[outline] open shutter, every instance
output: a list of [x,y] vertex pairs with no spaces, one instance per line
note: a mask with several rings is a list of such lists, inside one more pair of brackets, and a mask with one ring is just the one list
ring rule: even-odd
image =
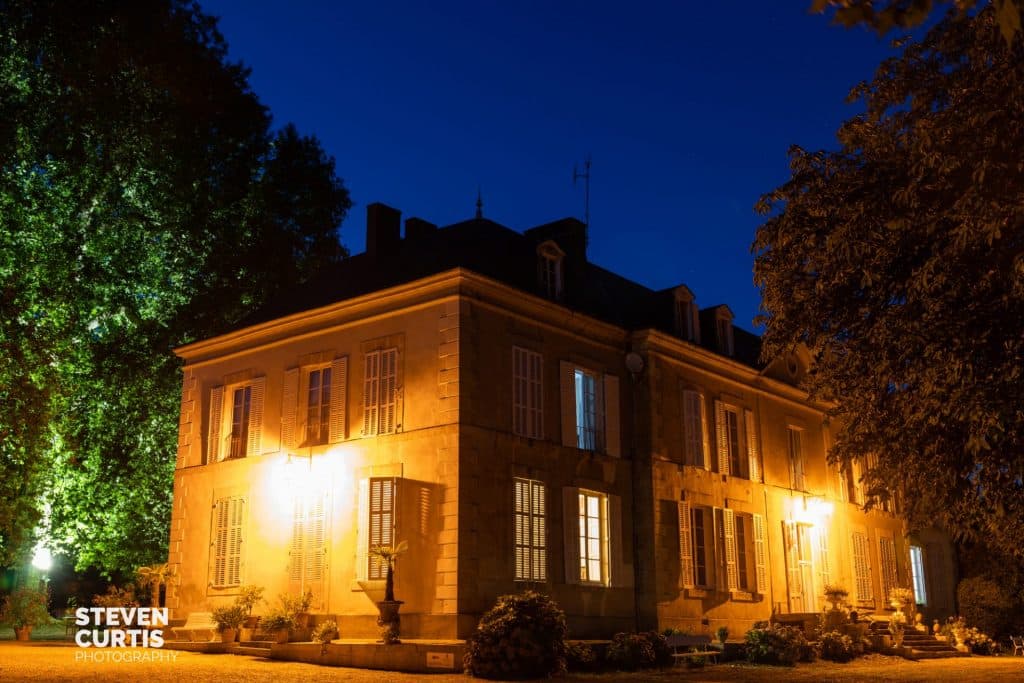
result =
[[822,588],[822,594],[824,594],[824,587],[831,583],[830,561],[828,547],[828,530],[824,527],[817,527],[816,532],[818,548],[818,576],[819,582]]
[[702,457],[703,467],[707,470],[711,470],[711,460],[710,431],[708,421],[706,400],[703,393],[698,393],[702,439]]
[[228,550],[226,558],[226,570],[225,585],[236,586],[241,584],[243,531],[245,511],[245,500],[241,498],[232,498],[229,502],[230,510],[229,519]]
[[212,586],[218,586],[223,585],[226,573],[226,562],[225,557],[227,545],[229,511],[227,499],[221,499],[214,503],[211,526],[210,558],[208,583]]
[[613,586],[620,587],[630,587],[634,584],[633,566],[626,554],[625,540],[623,534],[623,510],[621,496],[609,494],[607,498],[608,502],[609,530],[609,564],[610,574],[608,583]]
[[547,577],[546,572],[547,565],[546,550],[546,496],[544,484],[538,481],[531,481],[530,485],[531,541],[533,545],[531,575],[534,580],[541,581],[546,581]]
[[761,482],[762,478],[760,463],[760,454],[759,441],[757,433],[755,416],[753,411],[748,409],[744,411],[745,421],[745,430],[748,452],[750,481]]
[[251,399],[248,430],[247,456],[258,455],[262,454],[262,444],[263,420],[266,377],[257,377],[252,381],[251,390]]
[[686,501],[678,501],[678,510],[679,540],[681,569],[680,580],[681,588],[693,588],[695,584],[695,571],[693,551],[693,540],[691,526],[690,502]]
[[580,536],[580,527],[579,498],[578,489],[574,487],[564,487],[563,492],[563,540],[565,571],[565,584],[579,584],[581,580],[581,574],[579,550]]
[[753,518],[755,569],[757,592],[762,595],[767,595],[767,568],[766,531],[764,516],[754,513]]
[[305,587],[311,590],[313,594],[313,608],[322,609],[324,598],[324,589],[326,574],[326,493],[316,493],[307,502],[305,538],[306,543],[304,575]]
[[530,578],[530,556],[529,481],[521,479],[514,479],[514,575],[516,579],[525,579]]
[[574,367],[570,362],[560,361],[560,370],[561,418],[562,446],[578,448],[578,441],[576,419],[575,388]]
[[223,386],[213,387],[210,394],[208,434],[207,453],[207,463],[211,463],[218,462],[221,458],[221,445],[223,398]]
[[295,438],[296,428],[297,406],[299,372],[298,367],[285,371],[282,392],[281,440],[282,449],[286,450],[295,448],[296,442]]
[[610,456],[621,457],[621,450],[619,392],[619,378],[612,375],[605,375],[604,382],[605,428],[605,452]]
[[357,580],[366,580],[368,576],[369,518],[369,479],[359,479],[358,489],[357,522],[355,574]]
[[346,435],[347,384],[348,356],[333,360],[331,368],[330,409],[329,429],[330,433],[329,441],[334,444],[343,441]]
[[735,511],[727,508],[722,510],[724,551],[725,551],[726,569],[727,587],[729,591],[735,591],[739,590],[738,575],[736,538],[735,527]]
[[717,447],[718,461],[718,471],[723,474],[729,474],[729,444],[726,424],[725,407],[721,401],[715,400],[716,426]]
[[378,433],[389,434],[395,432],[397,421],[397,348],[381,350],[380,357],[380,368],[381,372],[380,389],[380,420]]
[[293,595],[301,593],[303,588],[303,576],[306,542],[305,532],[306,528],[305,514],[306,510],[305,501],[302,496],[295,496],[293,505],[292,538],[289,553],[288,580],[288,592]]
[[796,523],[791,521],[783,521],[784,542],[786,549],[788,588],[790,611],[797,612],[803,611],[803,589],[801,573],[799,562],[799,540],[797,534]]

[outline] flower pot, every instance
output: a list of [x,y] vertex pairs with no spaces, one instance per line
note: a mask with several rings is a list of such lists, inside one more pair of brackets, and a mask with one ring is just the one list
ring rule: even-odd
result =
[[310,614],[305,612],[296,613],[294,617],[296,625],[296,630],[301,630],[309,628]]
[[33,627],[30,625],[19,627],[14,627],[15,635],[17,641],[25,642],[30,640],[30,635],[32,631]]
[[287,643],[289,638],[289,629],[285,628],[273,632],[274,642],[280,644]]
[[385,644],[396,644],[400,643],[399,637],[400,629],[400,617],[399,612],[403,601],[391,600],[385,600],[377,603],[379,614],[377,622],[381,629],[381,642]]
[[239,636],[238,638],[240,642],[252,641],[255,628],[243,626],[239,628]]
[[224,628],[220,634],[222,643],[232,643],[235,641],[236,633],[236,629],[232,628]]

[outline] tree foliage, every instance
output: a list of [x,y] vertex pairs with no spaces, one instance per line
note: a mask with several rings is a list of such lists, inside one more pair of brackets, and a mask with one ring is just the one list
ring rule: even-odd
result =
[[229,62],[215,20],[185,0],[102,0],[69,4],[58,0],[0,0],[0,385],[0,564],[25,551],[40,515],[53,544],[85,565],[125,571],[165,559],[181,377],[172,347],[225,330],[277,290],[297,283],[345,255],[336,231],[350,205],[349,196],[316,138],[301,136],[292,125],[273,134],[269,114],[249,87],[247,69]]
[[1024,54],[1020,40],[1009,47],[1003,41],[991,7],[975,15],[953,14],[879,68],[873,80],[853,90],[867,111],[843,124],[838,134],[841,149],[832,152],[791,150],[791,179],[759,202],[758,209],[769,218],[757,231],[755,279],[762,291],[767,356],[804,343],[815,361],[809,384],[813,395],[834,402],[842,430],[830,457],[844,463],[873,452],[879,463],[865,475],[869,491],[880,495],[898,492],[914,526],[937,522],[963,537],[984,536],[1024,557],[1024,415],[1020,398],[1024,367],[1024,101]]
[[923,24],[937,4],[953,5],[961,13],[991,4],[1004,39],[1009,46],[1021,32],[1021,15],[1024,4],[1023,0],[947,0],[940,2],[933,0],[831,0],[813,0],[811,6],[813,12],[824,12],[828,7],[833,7],[835,21],[846,26],[865,24],[883,34],[895,28],[909,28]]

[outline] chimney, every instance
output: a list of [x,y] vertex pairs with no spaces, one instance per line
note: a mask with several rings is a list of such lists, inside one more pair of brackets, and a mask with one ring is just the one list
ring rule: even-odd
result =
[[396,251],[400,242],[401,212],[382,203],[376,202],[367,205],[366,236],[366,253],[372,256],[387,255]]
[[434,234],[437,230],[437,225],[416,217],[411,217],[405,221],[405,240],[416,240],[424,238]]

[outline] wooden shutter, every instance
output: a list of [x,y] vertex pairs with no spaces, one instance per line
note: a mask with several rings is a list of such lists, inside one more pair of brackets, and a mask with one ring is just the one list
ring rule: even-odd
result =
[[295,437],[296,429],[299,371],[297,367],[285,371],[282,391],[281,426],[281,439],[282,449],[286,450],[295,448],[296,442]]
[[356,560],[355,575],[358,580],[366,580],[368,576],[369,521],[369,479],[359,479],[358,489],[356,553]]
[[530,579],[530,545],[529,484],[528,480],[514,479],[514,575],[516,579]]
[[563,544],[565,568],[565,584],[579,584],[581,580],[580,557],[579,551],[580,537],[580,521],[578,488],[573,487],[563,487]]
[[748,409],[744,411],[745,421],[745,432],[748,451],[750,480],[757,482],[762,481],[762,476],[760,464],[760,452],[754,412]]
[[720,400],[715,400],[716,428],[718,459],[718,471],[723,474],[730,474],[729,441],[727,431],[725,408],[724,404]]
[[800,554],[798,533],[795,522],[789,521],[783,521],[784,542],[786,549],[788,583],[790,611],[803,611],[803,584],[799,562]]
[[543,408],[543,356],[539,353],[528,353],[529,370],[528,374],[529,380],[528,385],[530,392],[532,415],[527,414],[533,438],[544,439]]
[[856,581],[856,597],[858,601],[872,601],[872,590],[870,572],[870,566],[868,561],[869,543],[866,535],[859,532],[853,532],[852,537],[854,566]]
[[209,576],[209,586],[220,586],[224,585],[226,574],[226,556],[228,541],[230,510],[227,499],[221,499],[214,502],[211,526],[210,559]]
[[248,441],[246,455],[250,456],[262,454],[262,438],[266,377],[258,377],[253,380],[251,385],[250,408],[248,430]]
[[829,550],[828,528],[822,527],[817,527],[816,531],[818,550],[818,575],[820,584],[823,592],[825,586],[831,583],[831,576]]
[[241,498],[230,498],[228,502],[228,521],[227,546],[224,556],[225,562],[225,573],[223,585],[236,586],[241,584],[242,556],[243,530],[245,510],[245,500]]
[[337,443],[343,441],[346,435],[347,386],[348,356],[334,359],[331,366],[331,385],[329,430],[330,434],[329,439],[330,443]]
[[214,463],[221,459],[222,412],[224,400],[223,395],[224,390],[222,386],[211,388],[210,395],[207,454],[207,463]]
[[[395,502],[395,481],[391,479],[371,479],[369,485],[369,515],[368,548],[380,545],[389,546],[394,544]],[[385,566],[379,558],[370,557],[369,568],[369,579],[385,579]]]
[[512,401],[513,433],[522,436],[529,436],[528,419],[528,404],[527,395],[529,391],[528,380],[528,362],[526,350],[513,346],[512,369]]
[[680,582],[682,588],[693,588],[695,584],[695,570],[690,505],[689,501],[678,501],[678,521],[680,556]]
[[605,435],[605,452],[610,456],[621,457],[621,451],[619,391],[619,378],[613,375],[604,375]]
[[380,422],[377,434],[390,434],[395,432],[397,424],[397,348],[391,348],[380,351]]
[[708,421],[706,399],[703,393],[698,393],[700,413],[700,423],[702,439],[702,449],[701,454],[703,467],[710,472],[711,466],[711,460],[710,431]]
[[727,508],[722,510],[724,549],[725,553],[726,567],[727,587],[729,591],[737,591],[739,588],[738,575],[736,538],[735,523],[735,511]]
[[379,418],[380,388],[380,366],[381,354],[378,350],[365,354],[364,361],[363,417],[363,427],[362,432],[365,437],[377,434]]
[[623,509],[621,496],[610,494],[607,497],[608,512],[608,542],[607,546],[609,555],[608,562],[609,571],[608,584],[619,587],[630,587],[634,584],[633,566],[626,554],[626,547],[623,532]]
[[768,586],[766,536],[766,529],[764,517],[758,514],[753,514],[753,520],[755,571],[757,592],[762,595],[766,595]]
[[889,596],[892,589],[897,587],[897,580],[896,559],[894,543],[892,538],[884,537],[879,537],[879,547],[881,566],[881,570],[883,585],[883,600],[890,600]]
[[318,492],[307,500],[306,525],[305,531],[304,586],[312,591],[314,596],[312,608],[322,609],[327,566],[326,568],[326,512],[327,506],[326,493]]
[[560,361],[560,370],[561,418],[562,446],[578,448],[578,441],[576,419],[575,386],[574,367],[570,362]]
[[531,573],[533,579],[539,581],[547,581],[546,570],[547,565],[546,550],[546,494],[543,482],[537,481],[530,481],[531,542],[533,547]]
[[305,516],[306,508],[304,499],[298,495],[294,497],[293,506],[292,533],[291,545],[289,552],[288,583],[288,592],[294,595],[302,592],[303,586],[303,575],[306,544],[305,530],[306,532]]
[[700,467],[707,465],[704,451],[706,438],[705,429],[706,420],[702,406],[703,400],[700,393],[692,390],[681,390],[683,406],[684,452],[684,463]]

